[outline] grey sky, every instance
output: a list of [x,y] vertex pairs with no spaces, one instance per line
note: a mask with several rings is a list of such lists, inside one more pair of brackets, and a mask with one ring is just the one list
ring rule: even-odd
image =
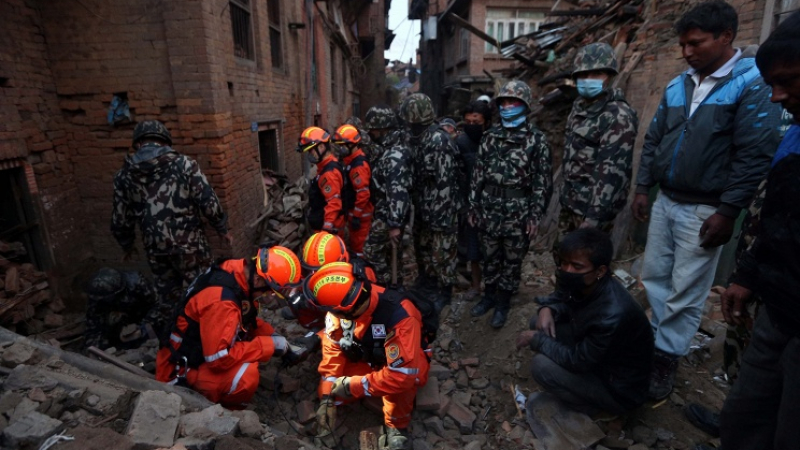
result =
[[420,20],[416,20],[412,21],[407,19],[408,0],[392,0],[389,16],[389,28],[395,32],[396,36],[390,48],[385,54],[385,58],[392,60],[397,60],[408,61],[410,57],[416,62],[416,53],[419,43]]

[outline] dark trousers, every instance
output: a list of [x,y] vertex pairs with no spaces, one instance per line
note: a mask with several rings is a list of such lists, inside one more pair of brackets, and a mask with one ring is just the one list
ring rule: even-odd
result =
[[752,339],[743,356],[741,369],[721,412],[720,427],[722,446],[725,450],[779,450],[800,448],[800,338],[786,335],[773,326],[766,311],[762,311],[755,320]]
[[[569,371],[558,364],[545,355],[539,353],[534,356],[531,367],[532,375],[538,384],[575,410],[589,415],[593,415],[603,411],[615,414],[623,414],[628,410],[616,401],[612,393],[599,377],[590,372],[578,373]],[[572,331],[568,322],[558,322],[556,326],[556,339],[568,345],[574,345],[575,343]],[[531,329],[535,329],[536,316],[530,321]]]

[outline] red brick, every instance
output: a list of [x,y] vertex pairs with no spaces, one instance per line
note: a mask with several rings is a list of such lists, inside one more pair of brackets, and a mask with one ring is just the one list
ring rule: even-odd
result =
[[439,389],[439,383],[437,378],[433,377],[429,377],[427,383],[422,387],[418,389],[416,397],[416,409],[423,411],[436,411],[441,407],[441,403]]

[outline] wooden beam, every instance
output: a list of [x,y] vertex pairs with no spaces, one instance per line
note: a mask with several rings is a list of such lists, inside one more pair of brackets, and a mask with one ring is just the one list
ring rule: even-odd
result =
[[477,36],[487,42],[493,45],[499,49],[501,44],[494,38],[488,35],[465,20],[459,16],[453,13],[449,13],[447,18],[453,21],[458,25],[464,28]]

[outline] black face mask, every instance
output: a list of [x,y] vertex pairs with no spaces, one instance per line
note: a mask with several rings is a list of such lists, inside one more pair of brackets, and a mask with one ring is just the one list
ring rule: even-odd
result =
[[484,130],[483,125],[477,124],[465,124],[462,128],[466,135],[474,142],[479,143],[481,140]]
[[581,273],[573,273],[565,271],[561,269],[556,269],[556,285],[557,289],[574,296],[578,296],[582,295],[582,291],[589,286],[585,283],[584,279],[586,275],[592,272],[592,271]]
[[419,139],[421,136],[425,131],[428,127],[428,125],[415,123],[410,125],[410,130],[412,137]]

